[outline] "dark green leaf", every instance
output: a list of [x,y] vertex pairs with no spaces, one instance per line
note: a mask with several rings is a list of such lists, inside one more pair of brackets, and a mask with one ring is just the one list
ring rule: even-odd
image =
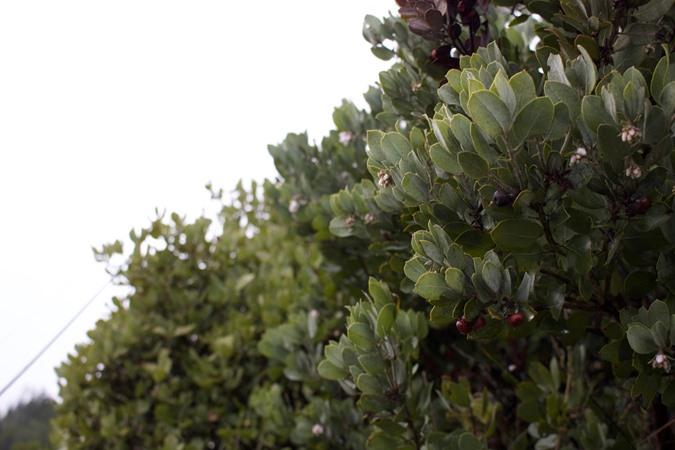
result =
[[400,160],[407,157],[412,150],[412,146],[408,140],[402,135],[396,132],[389,132],[382,137],[381,146],[382,151],[386,156],[388,162],[393,165],[397,165]]
[[531,248],[539,237],[543,234],[543,228],[539,223],[528,220],[516,219],[505,220],[497,224],[490,234],[495,244],[503,250],[517,252],[527,250]]
[[378,335],[382,338],[388,333],[395,321],[397,309],[397,307],[394,303],[390,303],[383,306],[378,315],[377,321],[376,328]]
[[481,157],[477,154],[472,152],[462,151],[457,156],[458,162],[464,172],[469,177],[477,180],[482,178],[487,177],[489,169],[488,163]]
[[517,147],[521,143],[529,138],[540,135],[547,135],[551,129],[554,116],[554,106],[552,101],[547,97],[537,97],[528,103],[521,111],[515,119],[512,132],[515,139],[511,144]]
[[507,106],[497,95],[487,90],[474,92],[470,97],[467,106],[469,113],[476,124],[486,133],[491,137],[495,137],[506,133],[511,127],[512,118]]
[[422,297],[428,300],[438,300],[445,294],[448,288],[445,282],[444,276],[439,273],[433,272],[427,272],[419,278],[416,284],[416,292]]
[[627,334],[628,341],[631,347],[636,353],[643,354],[649,354],[658,351],[658,347],[654,341],[649,328],[639,322],[631,325],[628,329]]
[[366,351],[371,350],[375,345],[375,337],[371,328],[366,323],[357,322],[350,325],[347,330],[347,336],[355,345]]

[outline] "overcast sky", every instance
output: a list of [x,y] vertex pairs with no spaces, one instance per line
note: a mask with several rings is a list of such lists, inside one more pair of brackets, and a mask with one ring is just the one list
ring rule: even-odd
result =
[[[361,95],[388,64],[377,60],[360,34],[364,15],[384,16],[396,8],[395,0],[347,0],[332,2],[312,0],[243,2],[148,0],[82,1],[24,0],[0,3],[0,301],[0,390],[6,385],[108,280],[103,266],[95,262],[90,248],[128,236],[129,229],[149,224],[157,207],[194,217],[212,207],[205,183],[231,190],[240,178],[261,180],[276,176],[266,145],[279,143],[288,132],[307,132],[318,141],[332,126],[332,110],[346,97],[365,107]],[[114,289],[108,287],[43,357],[0,398],[0,413],[21,399],[40,392],[57,396],[56,377],[53,370],[106,312]]]

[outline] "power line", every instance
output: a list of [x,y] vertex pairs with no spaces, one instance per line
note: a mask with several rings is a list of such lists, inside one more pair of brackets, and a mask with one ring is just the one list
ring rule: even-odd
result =
[[35,363],[53,344],[74,322],[96,299],[113,280],[112,278],[107,281],[71,319],[66,324],[33,358],[25,367],[21,369],[17,375],[0,391],[0,397]]

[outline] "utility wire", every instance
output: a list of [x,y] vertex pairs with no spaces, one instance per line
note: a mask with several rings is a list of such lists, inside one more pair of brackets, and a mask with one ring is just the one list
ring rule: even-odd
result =
[[0,391],[0,397],[35,363],[53,344],[75,321],[96,299],[113,280],[111,277],[94,295],[70,320],[37,354],[24,368],[20,370],[18,374]]

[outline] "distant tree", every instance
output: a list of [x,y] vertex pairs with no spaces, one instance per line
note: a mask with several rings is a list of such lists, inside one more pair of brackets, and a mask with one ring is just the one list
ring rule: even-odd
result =
[[52,430],[50,422],[55,416],[54,400],[43,395],[21,403],[11,408],[0,421],[0,450],[36,450],[53,448],[50,443],[50,435]]

